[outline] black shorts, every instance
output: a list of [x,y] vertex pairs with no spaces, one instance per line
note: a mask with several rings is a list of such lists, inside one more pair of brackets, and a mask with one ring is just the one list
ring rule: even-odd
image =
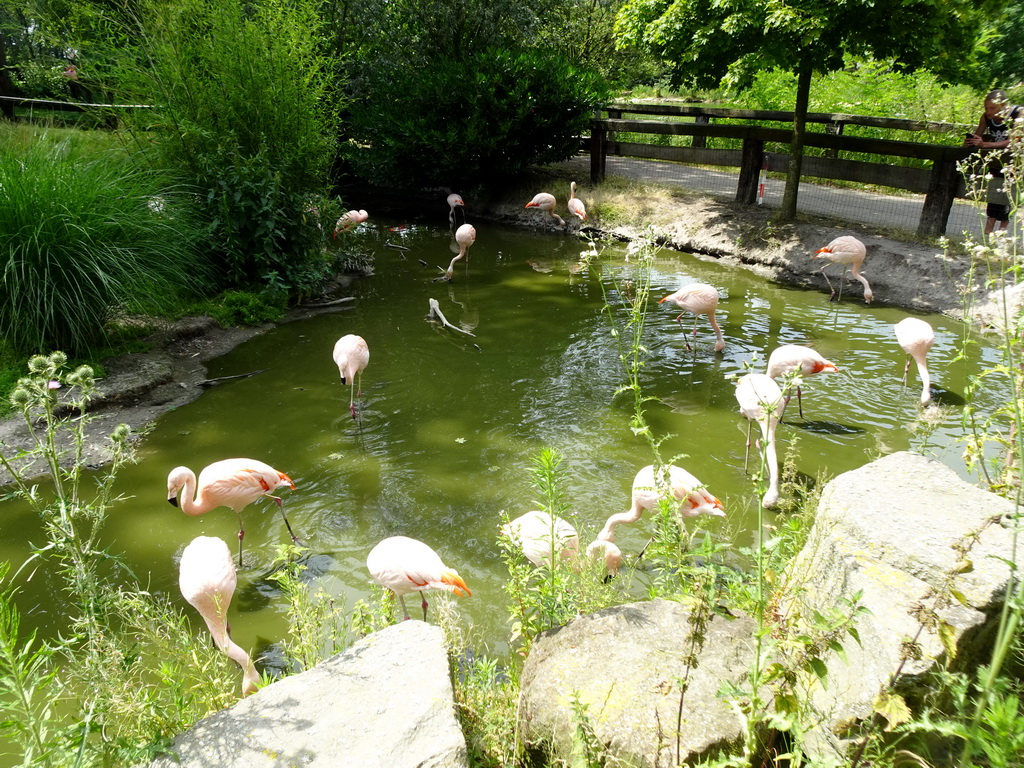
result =
[[986,216],[989,218],[994,219],[1000,222],[1008,222],[1009,218],[1009,206],[996,203],[988,203],[986,209]]

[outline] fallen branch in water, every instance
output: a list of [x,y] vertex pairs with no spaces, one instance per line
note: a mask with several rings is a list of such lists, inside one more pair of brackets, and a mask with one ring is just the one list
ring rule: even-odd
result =
[[299,305],[300,307],[309,308],[319,308],[331,306],[355,300],[355,297],[349,296],[326,302],[316,303],[304,303]]
[[203,387],[211,387],[216,385],[223,381],[235,379],[246,378],[264,372],[266,369],[259,369],[247,373],[202,380],[198,381],[198,386]]
[[438,300],[431,298],[428,299],[430,310],[427,317],[436,317],[444,326],[473,337],[476,335],[471,332],[463,329],[452,324],[448,321],[440,310]]

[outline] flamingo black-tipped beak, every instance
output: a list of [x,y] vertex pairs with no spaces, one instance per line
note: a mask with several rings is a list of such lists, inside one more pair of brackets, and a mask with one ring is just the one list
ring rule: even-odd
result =
[[176,508],[180,505],[179,504],[177,496],[170,496],[172,497],[168,497],[168,502],[173,506]]

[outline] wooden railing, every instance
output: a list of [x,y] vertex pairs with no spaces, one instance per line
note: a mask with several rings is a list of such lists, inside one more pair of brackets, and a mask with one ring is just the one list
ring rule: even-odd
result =
[[[765,144],[774,143],[788,146],[792,136],[791,128],[774,128],[754,125],[711,123],[712,120],[743,120],[776,121],[792,124],[793,112],[721,109],[664,105],[613,104],[605,109],[609,117],[592,120],[589,147],[591,158],[591,180],[596,184],[604,179],[607,155],[665,160],[704,165],[740,167],[735,200],[749,204],[755,203],[761,169],[786,173],[789,154],[765,151]],[[921,237],[943,235],[954,199],[966,196],[966,186],[956,164],[972,154],[970,148],[918,142],[843,136],[844,125],[858,125],[919,132],[965,132],[974,126],[838,114],[811,113],[807,122],[826,124],[826,133],[805,132],[804,146],[826,149],[825,156],[803,156],[801,176],[835,179],[892,187],[926,194],[916,232]],[[622,132],[693,137],[690,147],[618,141],[615,135]],[[931,162],[927,169],[840,158],[840,152],[865,153],[882,156],[915,158]],[[706,137],[740,140],[742,149],[707,149]],[[623,112],[664,117],[693,117],[695,122],[622,119]]]

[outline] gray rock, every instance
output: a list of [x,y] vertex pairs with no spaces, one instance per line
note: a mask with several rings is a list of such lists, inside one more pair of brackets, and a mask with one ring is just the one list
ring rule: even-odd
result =
[[[930,670],[948,658],[935,624],[923,630],[914,614],[922,607],[940,618],[957,646],[952,668],[974,669],[989,648],[1010,573],[1006,560],[1012,557],[1009,515],[1016,510],[1009,501],[964,482],[946,465],[913,453],[901,451],[837,477],[825,487],[807,543],[785,574],[792,600],[787,609],[792,616],[807,617],[813,611],[843,610],[842,601],[861,591],[860,604],[871,610],[856,619],[861,645],[848,638],[844,643],[845,655],[833,654],[826,658],[828,687],[812,684],[811,703],[823,719],[820,727],[810,734],[808,748],[821,757],[840,758],[852,745],[843,738],[854,734],[848,729],[871,717],[875,699],[900,666],[903,642],[916,637],[921,656],[906,660],[894,687],[913,706]],[[954,590],[962,599],[950,597]]]
[[293,766],[332,768],[355,766],[362,768],[465,768],[467,761],[465,740],[456,718],[449,669],[440,628],[413,619],[369,635],[342,653],[305,672],[279,680],[228,709],[209,716],[177,738],[173,747],[181,762],[165,757],[150,764],[154,768],[182,765],[192,768],[263,768]]
[[[740,685],[752,662],[754,623],[749,617],[730,618],[715,615],[707,627],[703,647],[696,650],[697,664],[688,669],[685,658],[693,651],[688,640],[690,611],[677,602],[658,600],[615,607],[580,617],[565,626],[542,634],[533,644],[522,673],[520,715],[524,738],[535,752],[549,746],[555,756],[571,762],[575,727],[573,697],[586,706],[595,734],[612,756],[638,766],[677,765],[676,753],[683,763],[740,743],[744,732],[740,720],[716,694],[725,681]],[[689,678],[679,727],[680,680]]]

